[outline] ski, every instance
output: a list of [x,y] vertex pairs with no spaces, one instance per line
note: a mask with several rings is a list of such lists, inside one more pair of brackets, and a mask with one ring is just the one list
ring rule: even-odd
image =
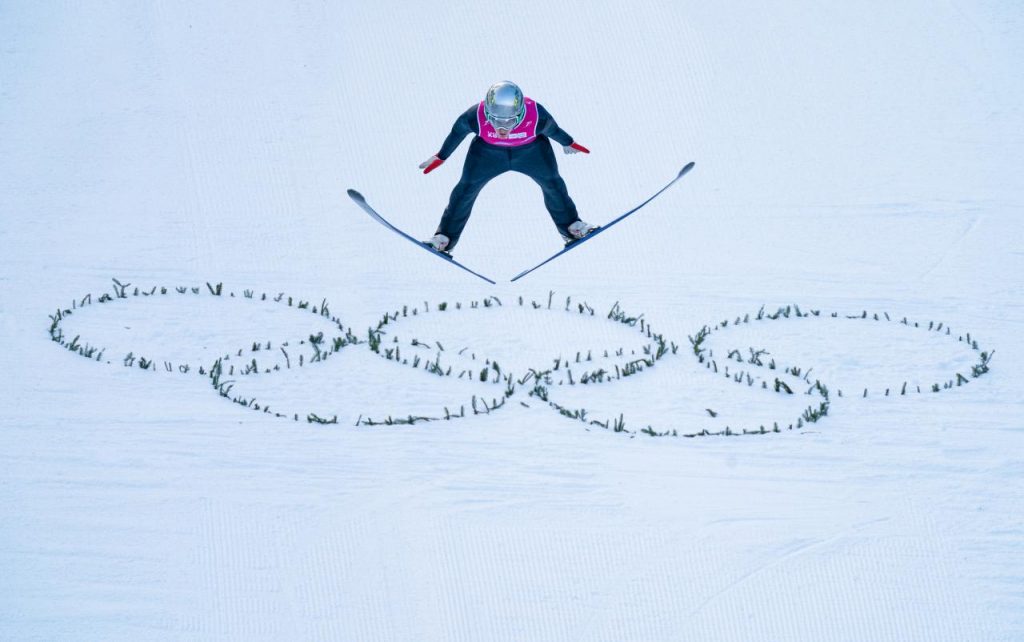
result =
[[408,234],[394,226],[369,205],[363,195],[354,189],[348,189],[347,192],[349,197],[360,207],[375,220],[394,232],[413,243],[417,246],[445,260],[449,263],[458,267],[491,284],[496,284],[494,281],[474,271],[462,264],[452,258],[449,254],[438,251],[427,244],[414,238]]
[[537,265],[520,273],[510,280],[515,281],[523,277],[553,260],[598,235],[637,211],[656,198],[674,184],[692,169],[696,163],[688,162],[671,181],[639,205],[621,215],[605,225],[596,227],[590,234],[580,239],[569,244],[561,250]]

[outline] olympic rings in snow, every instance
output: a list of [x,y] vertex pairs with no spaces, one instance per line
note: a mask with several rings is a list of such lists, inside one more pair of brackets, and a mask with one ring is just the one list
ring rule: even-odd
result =
[[[354,424],[369,426],[440,421],[496,412],[515,400],[522,406],[543,405],[585,425],[623,433],[680,436],[754,434],[801,428],[826,416],[834,399],[828,384],[810,376],[811,370],[777,364],[766,349],[749,348],[749,356],[736,348],[716,356],[710,339],[727,331],[763,330],[766,322],[844,319],[922,329],[921,324],[893,320],[886,314],[838,315],[788,305],[774,313],[747,314],[704,327],[690,337],[688,351],[705,371],[751,388],[786,395],[804,394],[811,397],[797,420],[784,424],[747,420],[751,425],[733,425],[709,407],[702,421],[690,416],[685,427],[663,425],[667,412],[641,430],[614,409],[600,417],[591,412],[582,390],[607,389],[610,384],[648,375],[664,359],[678,356],[680,345],[653,330],[643,315],[630,316],[616,302],[607,314],[599,314],[589,304],[569,298],[556,302],[551,292],[545,301],[502,301],[495,296],[476,301],[405,307],[384,314],[377,324],[358,334],[332,314],[326,300],[318,304],[285,296],[224,291],[222,284],[188,287],[139,289],[115,280],[112,292],[84,297],[51,315],[50,338],[65,349],[95,361],[146,370],[202,375],[219,394],[235,403],[273,416],[314,423],[339,423],[338,414],[294,409],[282,412],[280,406],[237,391],[258,379],[263,386],[260,399],[274,397],[274,375],[309,367],[303,374],[314,378],[325,372],[323,364],[346,347],[352,360],[335,366],[362,368],[363,385],[373,386],[372,377],[380,375],[363,354],[400,366],[421,370],[424,377],[440,378],[455,397],[428,409],[395,408],[375,414],[360,412]],[[231,314],[231,300],[249,322],[257,306],[275,322],[259,321],[260,336],[237,341],[231,351],[203,353],[199,363],[180,356],[181,344],[158,356],[151,346],[135,346],[128,353],[116,352],[64,329],[68,318],[78,319],[86,309],[146,301],[167,311],[190,302],[190,322],[218,326]],[[551,338],[562,348],[554,355],[524,357],[529,340],[502,357],[506,365],[467,346],[458,349],[435,338],[400,339],[398,331],[410,323],[427,324],[418,331],[438,332],[450,323],[453,314],[485,314],[504,319],[508,327],[526,332],[528,314],[547,313],[540,331],[550,335],[556,328],[571,328],[566,339]],[[886,388],[885,396],[939,391],[961,386],[987,372],[992,354],[981,350],[969,334],[955,336],[978,357],[974,363],[921,390],[920,385]],[[630,347],[567,345],[579,336],[577,324],[599,323],[602,319],[632,337]],[[210,340],[217,328],[187,328],[180,341]],[[681,394],[677,387],[662,384],[648,387],[670,402]],[[292,329],[299,311],[308,327],[296,337]],[[926,331],[953,336],[950,328],[932,322]],[[292,333],[289,339],[265,338],[266,332]],[[413,387],[425,398],[429,379]],[[366,397],[355,393],[347,403],[366,403]],[[151,315],[127,322],[137,325],[153,321]],[[326,388],[321,397],[335,397],[336,388]],[[611,395],[601,392],[596,397],[607,402]],[[400,396],[393,402],[400,405],[411,400]],[[518,362],[510,369],[506,357]],[[188,321],[172,324],[175,331]]]

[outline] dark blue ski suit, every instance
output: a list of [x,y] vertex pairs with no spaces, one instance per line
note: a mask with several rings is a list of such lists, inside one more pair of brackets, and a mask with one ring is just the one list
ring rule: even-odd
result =
[[537,137],[533,142],[515,147],[501,147],[487,143],[479,134],[478,105],[474,105],[457,119],[437,155],[442,160],[447,160],[468,133],[476,134],[470,145],[459,182],[453,190],[436,232],[449,238],[448,251],[454,248],[469,218],[475,201],[481,190],[490,180],[507,171],[516,171],[531,177],[542,189],[545,205],[555,225],[564,238],[571,238],[567,227],[579,219],[576,207],[569,195],[564,181],[559,174],[550,139],[566,146],[573,144],[573,138],[560,128],[544,107],[537,103],[538,115]]

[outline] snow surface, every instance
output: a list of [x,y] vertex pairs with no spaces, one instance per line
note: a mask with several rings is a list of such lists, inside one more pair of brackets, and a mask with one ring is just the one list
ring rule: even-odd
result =
[[[1024,361],[1024,113],[1024,11],[1014,2],[717,3],[679,1],[565,2],[510,8],[487,3],[29,2],[0,4],[0,373],[0,639],[693,640],[1024,640],[1024,397],[1018,365]],[[696,169],[641,213],[514,285],[506,280],[559,247],[536,187],[522,175],[503,175],[483,191],[457,253],[460,261],[500,281],[493,288],[408,245],[367,217],[344,194],[354,187],[397,226],[423,238],[432,233],[469,145],[426,178],[415,167],[437,149],[455,117],[501,78],[515,79],[593,154],[559,157],[561,171],[585,219],[599,224],[632,207],[694,159]],[[566,384],[600,362],[608,371],[652,344],[647,326],[678,348],[632,376],[604,383]],[[454,367],[446,378],[370,351],[367,332],[393,314],[380,346]],[[518,379],[557,362],[541,401],[527,380],[506,399],[493,362]],[[260,412],[221,398],[204,372],[225,355],[230,397],[259,402]],[[360,339],[317,361],[310,336],[344,337],[342,327]],[[51,316],[68,308],[57,330],[65,344],[103,349],[86,360],[50,340]],[[816,423],[801,420],[821,397],[807,385],[819,380],[830,391],[829,413]],[[442,417],[461,407],[466,417],[394,425],[402,417]],[[682,437],[686,433],[761,430],[767,435]],[[645,328],[605,318],[615,304]],[[689,342],[707,325],[703,363]],[[754,320],[796,303],[802,315]],[[982,351],[991,356],[991,372],[972,377]],[[749,363],[753,351],[776,361],[776,371]],[[584,421],[563,417],[551,405],[588,412]],[[237,374],[253,358],[260,372]],[[795,392],[774,392],[776,376]]]

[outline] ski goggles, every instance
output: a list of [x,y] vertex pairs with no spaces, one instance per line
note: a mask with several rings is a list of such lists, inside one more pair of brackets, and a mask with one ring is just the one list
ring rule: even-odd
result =
[[524,112],[519,113],[521,114],[509,117],[499,117],[492,115],[487,115],[488,122],[496,129],[502,129],[510,131],[520,124],[525,116]]

